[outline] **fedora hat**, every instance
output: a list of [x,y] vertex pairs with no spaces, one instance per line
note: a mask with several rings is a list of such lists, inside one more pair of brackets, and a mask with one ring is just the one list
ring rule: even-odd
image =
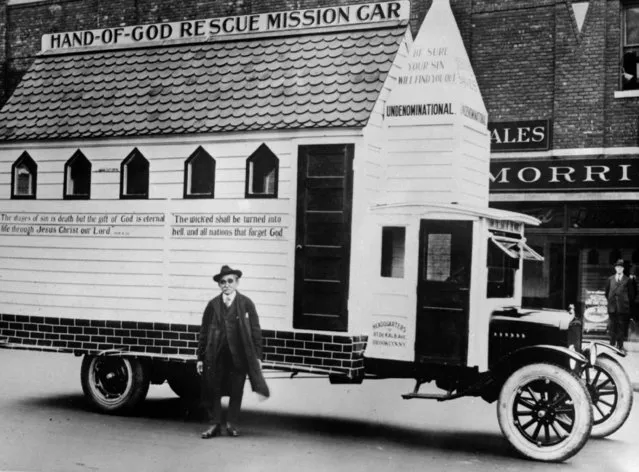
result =
[[624,264],[625,264],[623,259],[619,259],[615,262],[614,266],[624,266]]
[[242,276],[242,272],[240,270],[236,270],[231,268],[227,265],[223,265],[221,268],[219,273],[213,276],[213,280],[218,283],[220,279],[227,275],[236,275],[238,279]]

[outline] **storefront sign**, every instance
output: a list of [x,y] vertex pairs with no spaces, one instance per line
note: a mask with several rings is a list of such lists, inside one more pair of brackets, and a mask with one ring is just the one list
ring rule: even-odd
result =
[[626,158],[622,159],[554,160],[518,162],[506,162],[492,161],[490,167],[490,189],[491,193],[506,192],[540,192],[599,191],[635,191],[639,189],[639,159]]
[[528,151],[549,150],[551,127],[549,120],[532,120],[530,121],[504,122],[498,122],[488,123],[488,126],[491,138],[491,152],[516,151]]
[[42,51],[54,51],[60,52],[69,49],[108,46],[146,46],[153,43],[174,40],[208,40],[216,37],[252,33],[276,32],[323,27],[342,27],[347,29],[355,25],[378,24],[409,19],[410,3],[404,0],[399,1],[285,11],[261,14],[245,15],[165,23],[118,27],[101,29],[47,34],[42,36]]

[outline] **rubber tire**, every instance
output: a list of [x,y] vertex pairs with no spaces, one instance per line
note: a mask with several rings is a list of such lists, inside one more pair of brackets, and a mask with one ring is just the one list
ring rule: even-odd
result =
[[[601,355],[597,357],[595,366],[605,372],[610,377],[616,388],[618,396],[616,408],[611,416],[606,420],[599,424],[593,424],[591,437],[602,438],[610,435],[618,430],[625,422],[629,416],[633,403],[633,390],[631,382],[627,373],[618,361],[606,355]],[[593,404],[593,416],[596,407]]]
[[[148,392],[150,380],[148,373],[141,361],[135,358],[94,356],[87,356],[83,358],[81,369],[81,384],[85,396],[93,408],[108,414],[128,414],[140,403],[144,400]],[[96,365],[105,361],[117,363],[121,362],[120,367],[124,368],[127,378],[127,385],[122,395],[117,398],[107,398],[94,383]]]
[[[564,461],[578,452],[584,445],[590,436],[593,420],[590,396],[584,382],[573,373],[562,367],[553,364],[543,363],[536,363],[524,366],[512,373],[502,387],[497,404],[498,421],[503,434],[514,448],[525,457],[539,461],[556,462]],[[515,425],[512,413],[514,398],[519,388],[535,380],[544,378],[549,379],[563,388],[572,400],[575,411],[575,419],[571,434],[558,444],[544,447],[538,447],[523,437]]]

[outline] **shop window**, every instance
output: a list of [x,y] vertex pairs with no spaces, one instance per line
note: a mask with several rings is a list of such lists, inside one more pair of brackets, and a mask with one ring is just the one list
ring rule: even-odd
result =
[[623,47],[621,69],[621,78],[622,90],[633,90],[639,88],[638,71],[639,37],[639,2],[625,2],[623,9],[623,23],[622,27],[623,35]]
[[200,146],[196,150],[185,162],[184,181],[184,198],[214,198],[215,179],[216,163],[215,159]]
[[599,263],[599,252],[597,249],[593,248],[588,251],[587,256],[587,264],[592,265],[598,265]]
[[404,278],[405,245],[405,227],[382,227],[382,234],[381,277],[398,278]]
[[11,198],[16,199],[36,199],[37,179],[37,165],[27,152],[23,152],[23,154],[16,160],[12,166],[12,189]]
[[149,161],[142,155],[140,151],[136,148],[123,160],[121,165],[120,192],[120,198],[125,199],[144,199],[148,198],[149,186]]
[[279,160],[271,150],[264,143],[247,159],[246,168],[246,185],[245,194],[246,198],[277,198],[278,188],[278,182]]
[[91,171],[92,167],[91,163],[79,149],[73,155],[65,164],[64,173],[64,199],[90,199],[91,175]]

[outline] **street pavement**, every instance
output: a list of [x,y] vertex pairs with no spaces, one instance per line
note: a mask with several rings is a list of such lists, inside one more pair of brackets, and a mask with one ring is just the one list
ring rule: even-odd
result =
[[[92,411],[84,400],[80,386],[80,359],[70,355],[0,349],[0,364],[3,377],[0,387],[0,471],[25,472],[191,472],[195,471],[246,472],[371,472],[395,470],[410,471],[427,470],[453,472],[601,472],[633,472],[639,462],[639,407],[635,407],[625,425],[617,432],[603,440],[590,440],[578,454],[565,463],[553,464],[527,461],[514,453],[501,433],[496,416],[496,406],[477,398],[463,398],[448,402],[401,399],[401,394],[413,389],[411,380],[366,380],[362,385],[332,385],[324,378],[291,379],[282,374],[268,373],[272,397],[263,403],[247,390],[242,414],[240,438],[221,437],[203,441],[198,435],[207,426],[203,413],[191,411],[166,385],[152,386],[147,399],[132,416],[110,416]],[[630,366],[636,354],[635,350],[624,362]],[[639,405],[639,394],[635,394],[635,405]]]

